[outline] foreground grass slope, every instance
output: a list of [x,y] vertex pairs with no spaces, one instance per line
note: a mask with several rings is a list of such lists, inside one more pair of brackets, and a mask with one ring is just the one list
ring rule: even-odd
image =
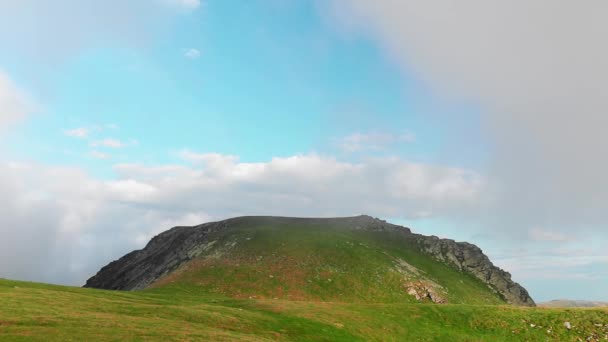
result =
[[[115,341],[152,339],[156,340],[271,341],[324,341],[405,341],[568,341],[603,340],[608,337],[608,309],[560,309],[530,308],[496,305],[474,305],[452,304],[448,305],[349,303],[263,299],[235,299],[216,294],[205,295],[189,286],[173,286],[134,292],[109,291],[0,280],[0,340],[78,341],[87,340]],[[566,320],[572,324],[571,331],[563,327]]]

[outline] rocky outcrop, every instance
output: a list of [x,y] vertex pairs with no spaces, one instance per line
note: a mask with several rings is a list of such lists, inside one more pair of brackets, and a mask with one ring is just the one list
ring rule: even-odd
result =
[[169,273],[177,268],[185,262],[190,260],[201,254],[209,245],[206,237],[211,233],[226,228],[228,222],[222,221],[203,224],[192,227],[175,227],[156,236],[148,243],[144,249],[131,252],[105,266],[94,276],[87,281],[84,287],[115,290],[135,290],[145,288],[164,275]]
[[430,255],[436,259],[446,263],[460,270],[471,274],[485,283],[497,292],[510,304],[525,306],[535,306],[535,303],[524,288],[511,280],[511,275],[507,272],[495,266],[483,252],[480,248],[472,244],[465,242],[458,242],[448,239],[443,239],[433,236],[424,236],[415,234],[415,240],[422,251]]
[[[516,305],[535,306],[534,302],[523,287],[512,281],[509,273],[493,265],[486,255],[476,246],[468,243],[414,234],[407,228],[368,216],[363,215],[354,217],[318,219],[270,217],[242,217],[190,227],[175,227],[154,237],[144,248],[130,253],[104,267],[94,276],[86,282],[85,287],[118,290],[134,290],[146,288],[164,275],[170,273],[186,262],[203,254],[211,248],[214,242],[209,238],[210,234],[236,226],[262,220],[267,224],[300,224],[325,225],[339,229],[351,229],[393,233],[398,238],[403,239],[405,248],[417,248],[422,252],[463,272],[468,273],[479,279],[504,298],[508,303]],[[432,287],[412,283],[405,289],[421,298],[427,298],[434,302],[444,302],[442,296]],[[397,262],[398,268],[405,272],[413,272]]]
[[495,266],[483,252],[480,248],[473,244],[465,242],[459,242],[449,239],[441,239],[435,236],[427,236],[411,233],[411,229],[387,223],[388,222],[367,216],[359,217],[375,230],[396,231],[403,230],[404,236],[408,239],[413,240],[420,250],[436,259],[452,266],[461,271],[469,273],[482,281],[499,294],[510,304],[525,306],[536,306],[533,300],[529,295],[527,290],[517,283],[511,280],[511,274]]
[[404,284],[404,287],[407,293],[412,296],[417,300],[421,302],[426,301],[430,301],[437,304],[444,304],[448,303],[448,302],[444,295],[439,292],[441,288],[439,285],[429,281],[421,280],[409,282]]

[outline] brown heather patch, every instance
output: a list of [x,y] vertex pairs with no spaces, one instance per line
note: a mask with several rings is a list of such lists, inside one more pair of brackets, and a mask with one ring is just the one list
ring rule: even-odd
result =
[[0,328],[3,327],[5,327],[10,326],[16,324],[13,322],[0,320]]
[[[276,255],[257,256],[232,254],[219,259],[204,258],[191,260],[177,270],[155,282],[151,287],[155,288],[170,285],[174,283],[188,283],[201,286],[211,286],[214,292],[240,299],[247,299],[251,297],[258,299],[265,298],[284,298],[292,300],[306,300],[318,298],[307,293],[304,289],[308,284],[307,280],[314,276],[308,270],[318,263],[315,259],[303,263],[301,259],[292,256]],[[206,276],[200,273],[214,268],[220,268],[225,272],[225,276]],[[324,277],[330,277],[331,272],[324,272]]]
[[[11,332],[11,335],[23,337],[30,337],[35,335],[34,332],[35,331],[27,330],[21,330],[17,331]],[[45,333],[45,334],[50,335],[54,331],[47,329]],[[39,334],[41,332],[36,332],[36,334]]]
[[183,265],[176,270],[165,276],[164,276],[152,284],[151,283],[150,288],[156,288],[168,285],[177,281],[188,272],[198,270],[212,265],[214,260],[203,258],[199,259],[194,259]]
[[328,271],[321,271],[320,274],[321,278],[324,279],[331,278],[332,274],[332,272]]

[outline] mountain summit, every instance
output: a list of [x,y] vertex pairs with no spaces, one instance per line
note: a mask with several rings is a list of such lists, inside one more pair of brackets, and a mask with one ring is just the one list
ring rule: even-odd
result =
[[509,273],[493,265],[481,249],[472,244],[412,233],[410,229],[368,216],[334,218],[240,217],[188,227],[175,227],[154,237],[144,249],[131,252],[104,267],[94,276],[87,281],[85,287],[118,290],[134,290],[170,287],[194,292],[218,294],[236,298],[277,298],[299,300],[354,302],[373,302],[495,304],[506,303],[523,306],[535,306],[534,302],[523,287],[512,281]]

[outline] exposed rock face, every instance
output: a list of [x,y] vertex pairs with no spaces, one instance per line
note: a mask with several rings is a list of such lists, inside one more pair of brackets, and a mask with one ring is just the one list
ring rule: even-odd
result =
[[145,288],[164,275],[169,273],[185,262],[190,260],[201,254],[209,245],[206,238],[209,233],[226,228],[227,221],[208,223],[191,227],[175,227],[156,236],[148,243],[144,249],[131,252],[105,266],[94,276],[87,281],[84,287],[116,290],[135,290]]
[[484,254],[480,248],[472,244],[465,242],[457,242],[447,239],[440,239],[434,236],[427,236],[417,235],[415,238],[422,251],[431,255],[436,259],[451,265],[462,271],[470,273],[490,286],[505,298],[508,303],[525,306],[535,306],[535,303],[524,288],[511,280],[511,275],[507,272],[493,265],[489,258]]
[[[209,234],[229,228],[233,225],[254,219],[280,222],[323,224],[350,229],[398,233],[411,246],[463,272],[468,272],[485,283],[503,297],[508,302],[515,305],[534,306],[534,302],[523,287],[511,280],[510,274],[493,265],[477,246],[468,243],[413,234],[410,229],[364,215],[355,217],[343,218],[315,219],[269,217],[261,218],[242,217],[190,227],[175,227],[154,237],[144,249],[132,252],[102,268],[98,273],[86,282],[85,287],[118,290],[135,290],[145,288],[160,278],[176,269],[181,265],[204,253],[214,242],[209,239]],[[433,286],[427,286],[421,283],[413,283],[404,290],[411,292],[422,299],[427,298],[434,302],[445,302]],[[397,264],[398,268],[410,272],[406,266]]]
[[421,301],[421,302],[427,300],[437,304],[445,304],[448,302],[445,298],[440,292],[441,287],[438,285],[428,281],[422,281],[418,280],[420,281],[415,281],[404,284],[405,289],[408,294],[416,298],[416,300]]

